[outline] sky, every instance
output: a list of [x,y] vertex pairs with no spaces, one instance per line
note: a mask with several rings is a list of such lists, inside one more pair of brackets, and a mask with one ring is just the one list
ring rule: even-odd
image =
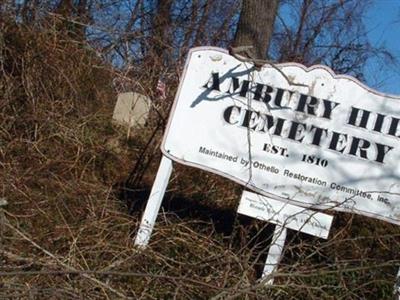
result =
[[367,30],[369,39],[372,44],[376,46],[386,46],[399,61],[398,66],[381,60],[370,61],[365,70],[367,80],[366,84],[380,92],[400,96],[400,0],[375,0],[368,13],[363,20]]

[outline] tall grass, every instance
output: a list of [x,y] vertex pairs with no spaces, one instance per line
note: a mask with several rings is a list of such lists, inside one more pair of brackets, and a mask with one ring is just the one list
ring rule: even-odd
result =
[[389,224],[346,214],[337,214],[329,240],[324,241],[293,232],[289,233],[285,255],[273,286],[267,287],[257,281],[264,260],[273,226],[236,216],[235,211],[242,188],[219,177],[182,166],[176,166],[169,188],[167,197],[149,246],[145,252],[135,249],[132,242],[147,192],[153,181],[159,157],[159,143],[177,83],[178,73],[170,75],[168,99],[160,103],[155,101],[148,125],[127,137],[125,130],[112,124],[111,117],[116,98],[115,81],[125,80],[126,89],[135,88],[155,99],[151,85],[157,78],[122,73],[105,62],[87,45],[57,29],[52,21],[38,28],[26,27],[2,20],[1,24],[0,49],[0,194],[9,204],[0,209],[0,298],[33,299],[274,299],[390,299],[400,257],[399,229]]

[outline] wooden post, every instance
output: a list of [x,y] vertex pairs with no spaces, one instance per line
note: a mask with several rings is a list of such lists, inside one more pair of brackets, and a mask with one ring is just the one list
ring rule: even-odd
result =
[[168,158],[163,155],[160,164],[146,207],[142,217],[141,223],[135,240],[135,245],[141,248],[145,248],[148,244],[161,205],[169,180],[170,176],[172,172],[172,161]]

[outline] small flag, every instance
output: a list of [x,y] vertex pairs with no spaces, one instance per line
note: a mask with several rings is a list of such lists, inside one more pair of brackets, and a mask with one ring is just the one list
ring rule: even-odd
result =
[[165,82],[161,79],[159,79],[157,83],[157,85],[156,90],[159,96],[162,100],[165,100],[167,96],[166,95],[166,86]]

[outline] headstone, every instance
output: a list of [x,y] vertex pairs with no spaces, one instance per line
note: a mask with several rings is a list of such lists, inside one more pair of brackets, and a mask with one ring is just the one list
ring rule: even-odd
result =
[[133,92],[129,92],[125,93],[118,94],[118,99],[114,111],[113,116],[113,120],[119,124],[124,126],[128,126],[128,128],[140,128],[144,126],[147,120],[151,106],[151,102],[150,98],[146,96],[139,93]]

